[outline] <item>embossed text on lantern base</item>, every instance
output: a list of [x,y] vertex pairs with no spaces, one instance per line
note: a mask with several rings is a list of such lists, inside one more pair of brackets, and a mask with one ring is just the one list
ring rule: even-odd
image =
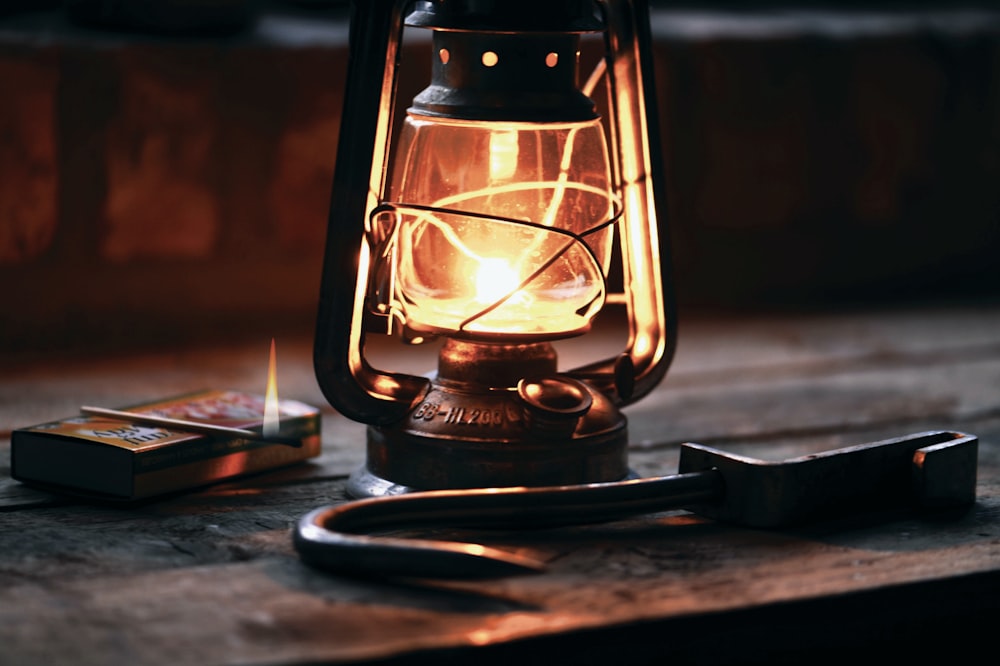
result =
[[556,373],[556,355],[549,343],[513,345],[483,344],[448,339],[441,350],[438,374],[430,389],[407,418],[395,425],[369,428],[366,467],[351,478],[349,490],[354,495],[392,494],[411,488],[461,488],[524,485],[560,485],[586,479],[616,480],[627,476],[627,440],[625,419],[609,398],[584,382]]

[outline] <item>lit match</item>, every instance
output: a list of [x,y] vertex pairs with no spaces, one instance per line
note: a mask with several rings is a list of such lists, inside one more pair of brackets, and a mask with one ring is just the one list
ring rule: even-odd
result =
[[279,406],[277,389],[275,341],[272,337],[270,349],[265,397],[265,407],[262,430],[265,437],[277,436],[280,431],[280,425]]

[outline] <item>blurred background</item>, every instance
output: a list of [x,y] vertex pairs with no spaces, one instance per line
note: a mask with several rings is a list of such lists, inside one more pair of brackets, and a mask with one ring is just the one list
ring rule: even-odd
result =
[[[311,332],[313,328],[344,84],[348,35],[346,2],[235,0],[21,0],[0,3],[0,355],[113,350]],[[674,290],[684,311],[893,307],[900,304],[998,301],[1000,284],[1000,10],[991,3],[654,3],[652,17],[668,196],[666,237],[674,264]]]

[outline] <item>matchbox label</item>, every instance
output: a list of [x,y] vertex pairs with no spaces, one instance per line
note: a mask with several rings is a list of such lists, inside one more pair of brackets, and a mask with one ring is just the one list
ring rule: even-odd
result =
[[79,417],[33,427],[26,430],[88,440],[134,450],[147,449],[199,437],[195,434],[170,431],[162,428],[130,424],[100,417]]
[[203,395],[199,397],[162,402],[127,410],[139,413],[143,413],[172,418],[205,422],[232,427],[242,427],[260,424],[264,415],[265,401],[262,397],[231,391]]
[[[265,408],[265,397],[234,391],[218,391],[191,398],[175,400],[152,404],[128,410],[172,418],[199,421],[232,427],[248,427],[262,424]],[[279,417],[289,418],[311,415],[315,410],[307,405],[295,401],[281,400],[279,404]]]

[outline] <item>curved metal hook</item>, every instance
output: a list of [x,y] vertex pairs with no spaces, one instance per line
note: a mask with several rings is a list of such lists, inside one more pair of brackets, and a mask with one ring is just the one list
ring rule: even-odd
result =
[[315,509],[301,518],[294,532],[294,544],[305,563],[340,573],[402,577],[487,578],[544,571],[545,564],[531,558],[474,543],[364,535],[359,532],[396,527],[535,527],[600,522],[642,513],[664,510],[718,498],[723,492],[722,476],[712,470],[670,476],[581,485],[432,491],[363,500]]

